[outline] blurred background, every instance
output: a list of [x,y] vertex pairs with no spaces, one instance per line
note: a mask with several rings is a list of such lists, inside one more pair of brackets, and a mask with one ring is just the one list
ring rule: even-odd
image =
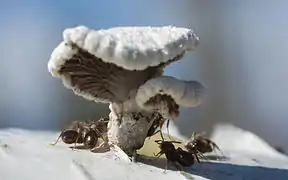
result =
[[63,86],[61,81],[51,76],[47,69],[47,63],[53,50],[62,40],[62,32],[65,28],[83,25],[96,29],[120,26],[157,26],[170,25],[194,28],[195,32],[200,38],[200,46],[193,52],[188,52],[182,61],[173,64],[166,69],[165,74],[188,80],[197,80],[208,86],[207,97],[202,106],[192,109],[182,109],[181,115],[175,124],[183,135],[189,136],[192,131],[205,131],[209,133],[214,125],[221,122],[232,123],[237,126],[255,133],[273,145],[278,145],[288,148],[288,120],[288,73],[287,69],[288,65],[288,1],[282,0],[269,1],[227,0],[210,1],[206,0],[148,0],[144,1],[136,0],[105,0],[70,1],[66,0],[58,1],[29,0],[25,1],[5,0],[0,2],[0,22],[1,26],[0,41],[0,76],[2,84],[0,90],[0,128],[14,127],[41,130],[60,130],[66,122],[78,119],[94,119],[108,114],[108,106],[91,102],[77,96]]

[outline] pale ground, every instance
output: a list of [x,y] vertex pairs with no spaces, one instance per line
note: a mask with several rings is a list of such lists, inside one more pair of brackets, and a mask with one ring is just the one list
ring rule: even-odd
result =
[[[203,179],[224,180],[228,179],[245,180],[272,180],[288,179],[288,158],[277,152],[260,139],[251,133],[229,126],[220,126],[213,132],[213,138],[218,144],[227,158],[215,159],[215,153],[208,156],[209,161],[194,165],[182,172],[170,170],[165,174],[162,168],[165,164],[165,159],[153,160],[142,160],[147,164],[128,162],[118,158],[113,153],[97,154],[83,150],[71,151],[66,144],[60,143],[54,147],[49,144],[57,138],[59,133],[51,132],[40,132],[15,129],[6,129],[0,131],[0,180],[85,180],[89,180],[104,179],[102,180],[126,179],[137,180],[154,178],[159,179],[172,180],[181,179],[185,180],[186,178],[198,180]],[[154,152],[158,153],[157,147],[151,138],[150,143],[146,144],[146,148],[141,151],[147,154]],[[221,153],[216,154],[221,156]]]

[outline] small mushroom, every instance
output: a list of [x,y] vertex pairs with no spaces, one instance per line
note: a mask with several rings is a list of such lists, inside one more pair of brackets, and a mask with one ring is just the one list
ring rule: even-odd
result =
[[137,92],[136,99],[138,106],[150,112],[158,111],[166,119],[176,119],[179,114],[179,106],[188,107],[194,107],[198,106],[201,102],[204,90],[205,89],[203,85],[197,81],[182,81],[170,76],[161,76],[147,81],[146,83],[139,87]]
[[179,106],[190,107],[198,105],[204,88],[199,82],[193,81],[182,81],[172,77],[162,76],[165,67],[171,63],[180,60],[186,51],[195,49],[199,43],[199,39],[191,29],[172,27],[173,26],[157,27],[117,27],[104,30],[93,30],[83,26],[77,26],[77,27],[65,29],[63,33],[63,40],[54,50],[48,63],[48,69],[51,74],[56,77],[61,78],[65,86],[86,99],[98,102],[110,104],[109,108],[111,109],[108,135],[109,143],[117,145],[128,155],[132,155],[135,151],[143,146],[148,131],[154,120],[154,113],[159,111],[165,118],[175,119],[179,113]]

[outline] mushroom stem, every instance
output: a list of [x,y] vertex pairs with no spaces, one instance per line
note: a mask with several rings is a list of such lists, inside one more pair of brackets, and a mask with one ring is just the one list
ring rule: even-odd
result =
[[119,116],[116,115],[112,110],[109,116],[110,116],[110,120],[108,126],[108,141],[109,145],[116,145],[122,149],[129,157],[132,157],[138,149],[142,148],[147,135],[149,129],[157,117],[154,113],[140,112],[123,113],[121,122],[120,120],[119,122]]

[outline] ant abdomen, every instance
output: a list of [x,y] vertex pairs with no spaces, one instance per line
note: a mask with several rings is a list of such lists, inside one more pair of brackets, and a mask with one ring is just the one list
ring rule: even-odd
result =
[[190,166],[195,163],[195,159],[193,155],[193,154],[183,150],[182,148],[178,147],[177,149],[178,153],[179,151],[180,157],[178,160],[179,163],[183,166],[188,166],[186,167]]

